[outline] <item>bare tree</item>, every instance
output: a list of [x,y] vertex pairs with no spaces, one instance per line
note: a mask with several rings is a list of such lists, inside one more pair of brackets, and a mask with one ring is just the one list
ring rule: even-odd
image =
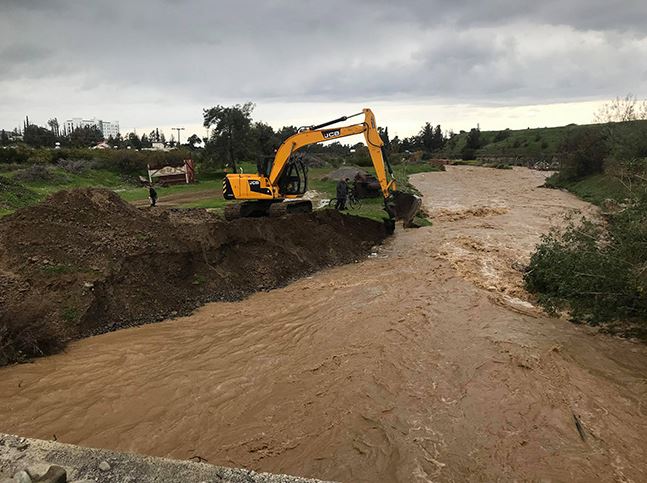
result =
[[594,115],[594,122],[601,123],[621,122],[632,121],[642,119],[647,119],[647,100],[639,100],[635,95],[630,93],[623,98],[617,97],[600,107]]

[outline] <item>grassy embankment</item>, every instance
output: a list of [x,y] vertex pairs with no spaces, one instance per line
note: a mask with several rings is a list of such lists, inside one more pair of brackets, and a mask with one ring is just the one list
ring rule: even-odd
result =
[[[569,135],[588,130],[603,131],[606,127],[600,124],[586,125],[578,125],[572,124],[567,126],[513,130],[481,131],[480,136],[481,142],[479,148],[475,150],[475,158],[510,158],[526,161],[549,160],[559,155],[564,139]],[[464,132],[456,135],[448,141],[445,147],[438,153],[438,157],[445,157],[455,159],[460,159],[467,140],[468,133]],[[621,131],[619,135],[626,137],[637,135],[647,127],[647,121],[632,121],[624,123],[620,123],[615,127]]]
[[547,180],[546,186],[569,190],[583,199],[602,207],[600,217],[574,219],[561,230],[553,230],[544,236],[532,256],[524,277],[527,289],[537,296],[537,301],[550,312],[566,313],[573,321],[601,327],[614,333],[647,339],[647,122],[635,122],[603,125],[594,130],[578,133],[566,140],[561,147],[560,170]]
[[[20,167],[1,175],[10,181],[0,186],[0,216],[8,214],[23,206],[28,206],[44,199],[50,194],[61,190],[88,187],[101,187],[114,190],[126,201],[132,202],[148,199],[148,191],[145,187],[135,186],[125,181],[118,173],[103,169],[89,169],[77,174],[67,172],[60,168],[49,167],[49,179],[34,181],[16,181],[16,177],[26,167]],[[181,208],[207,208],[217,211],[222,210],[227,202],[221,197],[223,172],[198,175],[199,182],[194,184],[163,187],[157,189],[161,201],[175,195],[186,195],[185,200],[178,201],[177,206]],[[318,192],[322,198],[334,198],[335,194],[336,182],[321,179],[336,168],[312,168],[309,172],[309,188]],[[398,165],[394,168],[399,187],[407,191],[414,191],[408,181],[408,175],[420,172],[437,170],[438,168],[426,163]],[[363,200],[361,208],[348,212],[354,215],[380,220],[384,217],[383,204],[381,198]],[[255,166],[251,163],[242,163],[243,172],[250,173],[255,171]],[[425,219],[417,219],[418,224],[429,224]],[[370,168],[363,168],[370,173],[374,171]],[[199,200],[190,200],[194,194]]]

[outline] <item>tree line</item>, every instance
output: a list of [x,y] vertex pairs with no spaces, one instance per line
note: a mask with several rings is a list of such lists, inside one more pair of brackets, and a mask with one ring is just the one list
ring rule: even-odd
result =
[[[255,106],[252,102],[230,106],[217,105],[203,110],[203,125],[210,130],[210,135],[204,139],[206,153],[216,163],[222,165],[232,164],[237,161],[272,157],[280,145],[289,137],[298,132],[299,128],[293,125],[284,126],[276,130],[272,126],[260,121],[254,121],[252,116]],[[397,136],[390,138],[388,127],[378,128],[386,149],[391,154],[408,154],[414,151],[429,153],[440,151],[452,134],[445,134],[440,125],[434,126],[428,122],[423,125],[418,134],[401,139]],[[351,145],[343,144],[337,141],[332,143],[312,145],[307,148],[309,153],[324,154],[336,157],[354,157],[359,162],[368,158],[367,148],[361,142]]]
[[[215,166],[223,166],[238,161],[252,161],[273,156],[281,143],[298,131],[298,126],[290,125],[276,129],[264,122],[254,120],[252,116],[256,104],[248,102],[230,106],[217,105],[203,110],[203,126],[209,129],[209,136],[202,138],[196,134],[190,135],[182,146],[192,149],[204,146],[204,157]],[[110,147],[120,149],[130,148],[138,150],[152,147],[154,143],[161,143],[167,147],[179,147],[172,135],[169,140],[157,129],[141,135],[131,132],[124,136],[120,133],[116,136],[105,138],[96,126],[79,127],[68,133],[61,132],[57,118],[50,119],[45,127],[30,123],[27,117],[22,132],[23,143],[35,148],[59,146],[65,148],[88,148],[105,141]],[[415,152],[423,152],[423,157],[442,150],[453,133],[445,133],[440,125],[426,122],[414,136],[401,138],[397,136],[391,137],[387,126],[378,128],[388,153],[405,156]],[[366,147],[361,141],[351,145],[338,142],[308,146],[309,152],[337,158],[346,157],[360,164],[364,161],[370,161]],[[0,146],[8,146],[19,131],[15,130],[10,137],[3,129],[0,133]]]
[[[21,135],[23,143],[34,148],[52,148],[56,146],[74,148],[88,148],[105,141],[111,148],[122,149],[126,148],[135,149],[152,148],[154,141],[168,147],[178,147],[177,143],[173,136],[167,141],[165,135],[157,128],[140,136],[133,131],[124,136],[120,132],[114,137],[110,135],[107,139],[96,125],[79,127],[66,134],[60,130],[58,119],[54,118],[48,121],[48,128],[30,122],[28,116],[23,125],[22,132],[15,128],[11,133],[0,129],[0,146],[8,146],[14,143],[14,139]],[[203,141],[198,135],[194,134],[187,138],[186,143],[182,145],[193,149]]]

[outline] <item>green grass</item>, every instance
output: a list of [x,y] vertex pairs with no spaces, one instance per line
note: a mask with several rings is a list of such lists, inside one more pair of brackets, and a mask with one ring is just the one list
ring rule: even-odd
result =
[[584,200],[599,206],[602,205],[605,200],[609,199],[617,201],[621,201],[627,198],[628,193],[626,187],[616,178],[612,176],[604,174],[596,174],[577,181],[561,181],[554,175],[547,179],[546,184],[547,186],[566,189]]

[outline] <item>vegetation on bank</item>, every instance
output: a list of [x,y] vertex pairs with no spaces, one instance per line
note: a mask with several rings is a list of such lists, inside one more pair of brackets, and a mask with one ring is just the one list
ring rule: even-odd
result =
[[550,312],[567,312],[574,321],[602,327],[606,330],[625,335],[647,338],[647,122],[638,121],[631,123],[607,122],[595,130],[587,130],[570,133],[560,145],[561,169],[547,180],[547,187],[567,189],[602,208],[600,217],[593,219],[572,219],[563,230],[554,230],[543,237],[531,259],[525,275],[527,289],[537,295],[539,302]]

